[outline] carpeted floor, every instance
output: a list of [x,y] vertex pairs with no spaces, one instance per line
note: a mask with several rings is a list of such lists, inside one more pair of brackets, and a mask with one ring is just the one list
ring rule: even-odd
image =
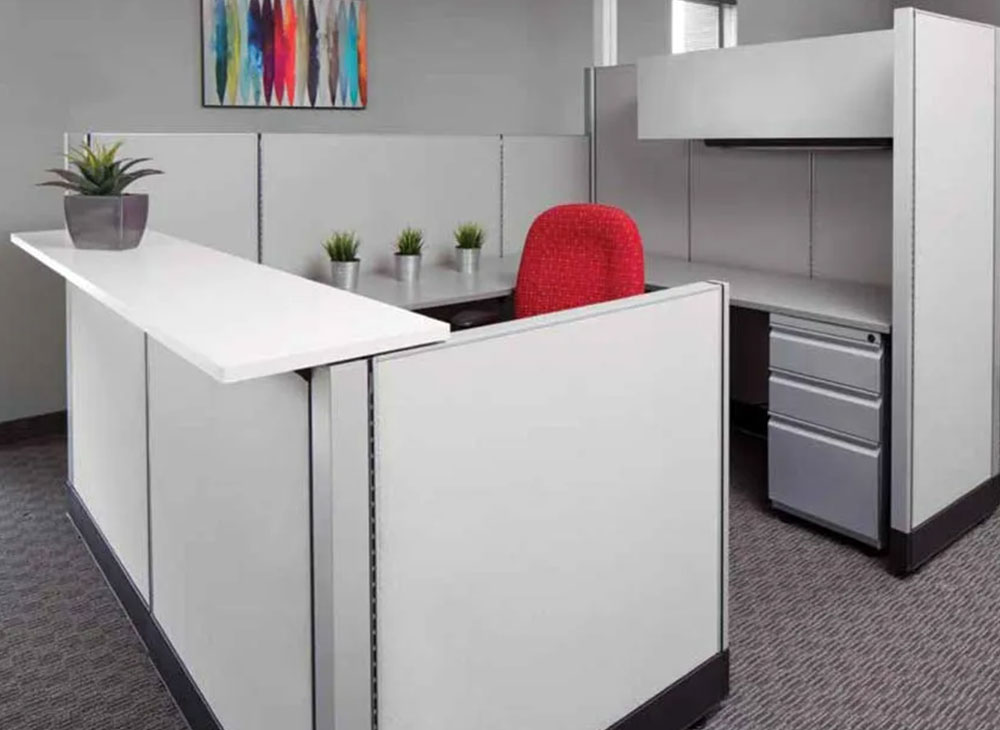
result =
[[[810,530],[775,519],[763,506],[764,451],[762,442],[738,436],[734,440],[731,546],[731,603],[732,697],[706,725],[709,730],[983,730],[1000,727],[1000,520],[993,519],[916,576],[903,582],[888,575],[879,560]],[[0,730],[182,730],[186,726],[145,655],[142,646],[64,514],[65,441],[45,439],[0,448]]]
[[49,438],[0,447],[0,730],[184,730],[187,726],[146,655],[143,646],[65,514],[66,440]]

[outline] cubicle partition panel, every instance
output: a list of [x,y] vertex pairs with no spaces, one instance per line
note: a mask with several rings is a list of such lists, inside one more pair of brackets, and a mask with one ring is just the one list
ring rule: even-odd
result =
[[222,728],[248,730],[312,730],[312,579],[310,565],[310,396],[308,383],[292,373],[233,384],[221,383],[154,341],[150,341],[148,378],[151,604],[152,616]]
[[69,482],[92,521],[101,526],[104,540],[111,546],[134,588],[148,604],[150,597],[148,509],[146,482],[147,456],[147,438],[145,406],[146,378],[145,336],[89,296],[72,287],[67,287],[69,439],[70,447]]
[[898,571],[912,571],[993,510],[1000,496],[995,477],[995,299],[996,36],[992,27],[907,9],[897,11],[895,180],[893,451],[891,561]]
[[893,197],[893,155],[890,150],[860,150],[816,151],[811,154],[810,262],[810,273],[816,278],[852,281],[889,287],[892,283]]
[[690,244],[692,261],[718,263],[800,275],[810,275],[810,157],[808,153],[798,152],[720,149],[706,147],[703,143],[693,143],[690,181],[691,211]]
[[151,194],[149,228],[320,281],[330,281],[330,268],[321,244],[335,230],[353,230],[362,238],[362,267],[365,272],[392,273],[395,238],[404,227],[415,226],[426,233],[425,265],[450,267],[454,261],[454,229],[462,222],[478,222],[487,230],[486,256],[518,256],[534,217],[554,205],[590,201],[590,136],[522,135],[456,136],[414,135],[111,133],[67,133],[64,143],[75,147],[89,138],[104,143],[123,141],[123,155],[149,158],[167,174],[138,182],[133,190]]
[[[891,280],[892,234],[892,152],[882,149],[824,151],[820,149],[776,150],[713,148],[698,140],[637,138],[638,120],[636,67],[624,66],[596,70],[594,77],[595,200],[629,210],[639,223],[647,252],[698,262],[740,266],[821,278],[887,286]],[[886,36],[878,34],[866,42],[874,64]],[[882,104],[866,123],[876,131],[882,128]],[[844,116],[843,124],[855,124]]]
[[484,226],[487,237],[486,253],[501,254],[501,148],[499,136],[353,135],[265,135],[261,138],[263,263],[320,281],[329,279],[329,265],[321,244],[334,230],[352,230],[362,238],[361,260],[364,271],[392,272],[394,241],[404,227],[413,226],[425,231],[425,261],[436,264],[453,261],[453,230],[461,222],[474,221]]
[[549,208],[560,204],[590,202],[590,145],[588,136],[516,136],[504,135],[502,139],[502,200],[503,256],[517,256],[522,250],[529,230],[536,217]]
[[91,138],[100,143],[123,142],[121,154],[128,157],[152,157],[149,165],[163,171],[164,175],[144,179],[136,183],[130,190],[150,194],[149,228],[184,239],[197,241],[209,247],[254,261],[258,260],[258,221],[257,135],[252,133],[240,134],[131,134],[93,133]]
[[727,294],[723,285],[697,284],[645,296],[460,334],[448,344],[375,358],[373,368],[375,605],[378,727],[384,730],[436,730],[612,727],[686,728],[726,694],[725,584],[728,426],[727,409]]
[[654,142],[637,140],[637,106],[635,66],[594,68],[592,118],[589,126],[594,139],[594,190],[595,202],[622,207],[636,220],[646,251],[690,259],[690,206],[688,181],[692,143],[685,141]]

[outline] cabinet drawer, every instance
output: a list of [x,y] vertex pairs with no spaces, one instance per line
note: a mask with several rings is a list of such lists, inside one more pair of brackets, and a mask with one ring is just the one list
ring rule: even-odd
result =
[[883,392],[883,349],[878,345],[868,346],[850,341],[823,338],[772,327],[770,334],[770,367],[774,369],[828,381],[878,394]]
[[881,547],[882,503],[882,448],[869,448],[772,417],[769,422],[769,496],[774,506],[877,547]]
[[881,442],[882,420],[882,397],[859,392],[849,393],[789,376],[771,374],[769,384],[769,410],[773,413],[814,424],[857,437],[877,445]]

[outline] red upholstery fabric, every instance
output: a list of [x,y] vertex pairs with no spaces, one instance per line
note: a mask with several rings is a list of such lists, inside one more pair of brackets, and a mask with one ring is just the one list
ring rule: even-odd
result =
[[518,319],[641,294],[645,291],[644,257],[641,238],[635,222],[622,210],[606,206],[574,203],[550,209],[538,217],[530,229],[522,256],[515,293],[515,314]]

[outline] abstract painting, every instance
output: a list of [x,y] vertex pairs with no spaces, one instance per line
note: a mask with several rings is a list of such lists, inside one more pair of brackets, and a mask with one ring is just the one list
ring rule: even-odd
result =
[[202,0],[203,68],[203,105],[216,107],[338,108],[360,109],[367,107],[368,89],[367,37],[367,0]]

